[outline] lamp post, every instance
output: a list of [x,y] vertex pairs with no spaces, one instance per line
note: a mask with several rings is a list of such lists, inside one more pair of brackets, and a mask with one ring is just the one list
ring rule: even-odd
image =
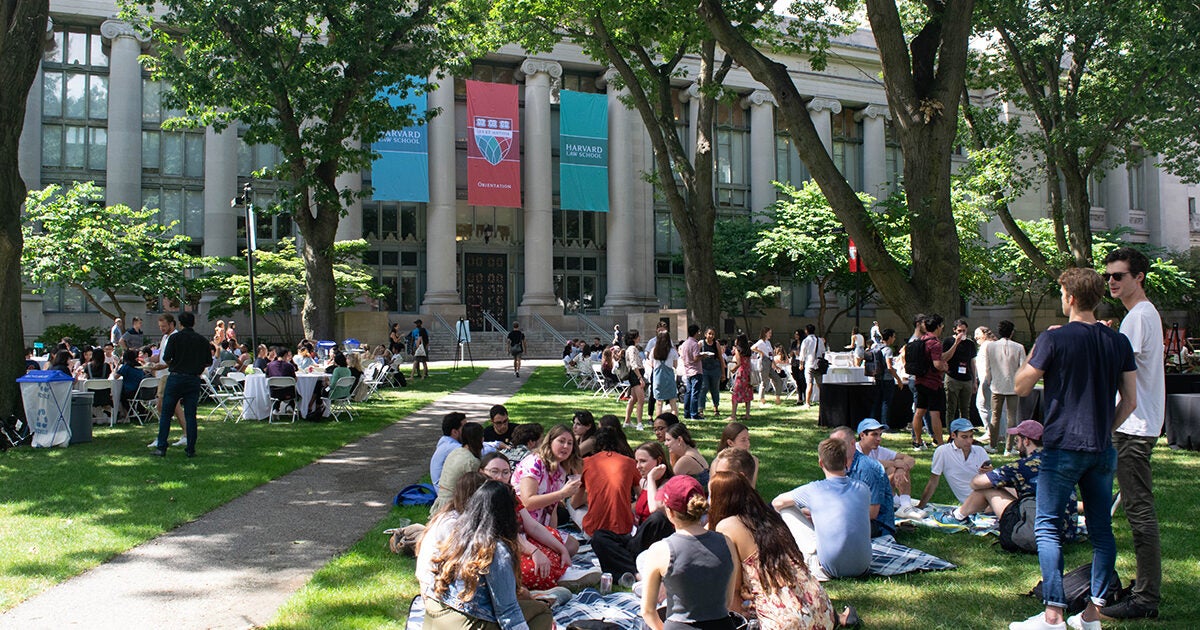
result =
[[251,352],[257,357],[256,308],[254,277],[254,252],[256,248],[256,228],[253,205],[252,188],[251,183],[247,182],[243,188],[242,194],[234,198],[231,205],[236,206],[240,205],[244,207],[247,242],[246,253],[248,276]]

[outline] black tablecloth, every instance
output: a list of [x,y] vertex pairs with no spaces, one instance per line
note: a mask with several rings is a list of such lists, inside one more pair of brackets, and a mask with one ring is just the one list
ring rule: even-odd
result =
[[876,395],[876,386],[872,383],[861,384],[853,383],[823,383],[820,388],[819,426],[832,427],[845,425],[854,428],[862,419],[869,417]]
[[1168,445],[1190,450],[1200,450],[1200,393],[1168,394],[1166,402],[1165,425]]

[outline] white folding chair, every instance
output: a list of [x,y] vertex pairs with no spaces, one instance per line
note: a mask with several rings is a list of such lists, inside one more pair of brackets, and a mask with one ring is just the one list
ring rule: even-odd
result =
[[[109,392],[111,396],[113,381],[112,379],[97,378],[85,380],[85,389],[95,395],[96,392]],[[119,400],[115,401],[110,401],[109,410],[110,428],[114,426],[116,421],[117,413],[116,409],[119,404]]]
[[616,382],[610,385],[604,375],[600,364],[592,364],[593,376],[593,381],[595,385],[595,390],[592,397],[601,396],[607,397],[612,394],[617,392],[617,387]]
[[223,414],[223,422],[227,421],[231,416],[235,417],[235,422],[240,421],[244,399],[242,383],[244,379],[240,380],[231,376],[226,376],[220,378],[220,388],[214,391],[213,399],[216,403],[216,407],[210,411],[206,419],[219,411]]
[[[290,416],[293,424],[298,416],[299,395],[296,389],[296,379],[291,377],[268,377],[267,383],[270,394],[271,408],[267,422],[272,423],[275,416]],[[291,387],[294,397],[290,400],[276,398],[275,393],[277,389]],[[290,411],[284,411],[284,405],[290,406]]]
[[386,374],[387,366],[380,363],[371,363],[363,373],[357,386],[352,393],[351,397],[354,402],[363,402],[375,397],[378,389],[383,383],[386,378]]
[[[354,380],[354,376],[345,376],[338,379],[331,387],[330,396],[323,399],[329,406],[333,419],[340,422],[340,414],[344,412],[349,415],[351,422],[354,419],[351,406],[353,392]],[[333,395],[335,391],[338,395]]]
[[134,396],[129,402],[130,406],[128,416],[131,422],[136,420],[140,425],[144,425],[146,420],[156,421],[158,417],[156,402],[159,377],[145,377],[139,385]]

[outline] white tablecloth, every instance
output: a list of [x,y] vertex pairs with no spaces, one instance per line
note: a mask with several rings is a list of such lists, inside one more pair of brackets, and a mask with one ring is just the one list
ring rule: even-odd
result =
[[[270,394],[267,384],[267,376],[263,374],[253,374],[247,376],[244,385],[245,401],[243,405],[242,418],[247,419],[263,420],[268,418],[271,409]],[[298,373],[296,378],[297,384],[296,388],[299,401],[298,412],[302,416],[307,412],[309,403],[313,396],[322,392],[317,385],[323,385],[329,376],[323,373]],[[326,407],[325,412],[326,417],[330,414],[330,410]]]

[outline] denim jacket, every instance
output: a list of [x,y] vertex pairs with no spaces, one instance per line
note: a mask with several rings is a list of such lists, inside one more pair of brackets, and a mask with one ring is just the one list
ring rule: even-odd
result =
[[462,580],[456,580],[442,597],[436,598],[443,604],[476,618],[497,623],[504,630],[529,630],[516,596],[517,581],[513,569],[513,560],[512,553],[505,543],[498,541],[493,559],[486,574],[481,576],[473,598],[467,601],[461,599],[464,588]]

